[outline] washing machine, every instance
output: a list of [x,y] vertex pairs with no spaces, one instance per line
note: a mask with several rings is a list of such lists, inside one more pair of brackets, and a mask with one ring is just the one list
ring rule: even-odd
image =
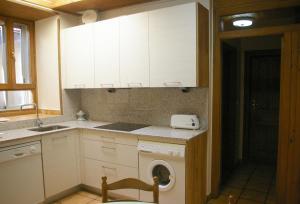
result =
[[[159,204],[185,204],[185,145],[181,145],[164,143],[145,141],[139,141],[138,145],[139,157],[139,178],[144,182],[153,184],[153,177],[158,177],[159,181]],[[140,191],[140,200],[144,201],[153,202],[153,196],[152,192]]]

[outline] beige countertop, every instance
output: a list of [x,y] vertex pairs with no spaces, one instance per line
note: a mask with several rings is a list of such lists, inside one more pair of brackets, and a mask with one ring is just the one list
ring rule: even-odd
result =
[[102,131],[106,131],[123,133],[137,135],[141,140],[145,139],[146,140],[161,140],[165,142],[172,142],[185,143],[189,140],[207,131],[205,130],[192,130],[174,129],[169,127],[155,126],[150,126],[129,132],[125,131],[106,130],[102,129],[94,128],[97,126],[105,125],[110,123],[106,122],[94,121],[70,121],[66,122],[63,122],[50,125],[58,125],[67,126],[68,128],[58,130],[43,132],[37,132],[29,130],[30,128],[19,129],[4,131],[0,132],[0,146],[5,146],[11,143],[19,142],[23,142],[25,140],[38,140],[44,135],[52,133],[75,129],[84,129]]

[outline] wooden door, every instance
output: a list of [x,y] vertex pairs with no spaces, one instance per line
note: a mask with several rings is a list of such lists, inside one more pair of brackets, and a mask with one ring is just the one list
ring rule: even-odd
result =
[[94,32],[95,38],[94,42],[95,58],[95,88],[116,88],[120,87],[119,66],[119,18],[114,18],[108,20],[100,21],[94,24]]
[[293,204],[300,204],[300,32],[295,32],[291,34],[291,58],[292,56],[291,65],[291,113],[290,115],[291,119],[289,139],[288,146],[288,159],[287,176],[286,174],[287,182],[287,189],[286,187],[287,198],[286,203]]
[[149,49],[148,26],[148,12],[125,16],[120,17],[120,74],[121,86],[126,88],[129,87],[149,87]]
[[226,43],[222,43],[222,106],[222,168],[221,183],[225,182],[229,177],[234,169],[237,163],[237,148],[235,148],[238,143],[237,140],[239,129],[238,130],[239,125],[237,124],[239,121],[238,117],[239,111],[239,95],[240,87],[238,83],[238,73],[239,73],[237,49],[231,46]]
[[279,107],[280,81],[280,50],[261,50],[259,51],[252,51],[246,52],[246,82],[245,84],[246,90],[245,111],[246,109],[245,127],[244,152],[244,158],[254,162],[274,164],[276,163],[277,155],[278,133]]

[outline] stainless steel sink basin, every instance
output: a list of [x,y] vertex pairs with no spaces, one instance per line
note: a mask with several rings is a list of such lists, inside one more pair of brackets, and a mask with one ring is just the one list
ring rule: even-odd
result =
[[49,126],[34,128],[28,130],[32,131],[41,132],[52,131],[62,129],[68,128],[68,126],[52,125],[54,126]]

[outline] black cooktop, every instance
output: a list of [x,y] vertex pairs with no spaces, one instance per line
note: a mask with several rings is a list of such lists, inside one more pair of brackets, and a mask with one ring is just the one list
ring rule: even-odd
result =
[[146,127],[150,126],[149,125],[141,124],[127,123],[117,122],[119,123],[114,123],[106,125],[98,126],[94,128],[103,129],[113,130],[122,131],[128,131],[128,132],[139,129]]

